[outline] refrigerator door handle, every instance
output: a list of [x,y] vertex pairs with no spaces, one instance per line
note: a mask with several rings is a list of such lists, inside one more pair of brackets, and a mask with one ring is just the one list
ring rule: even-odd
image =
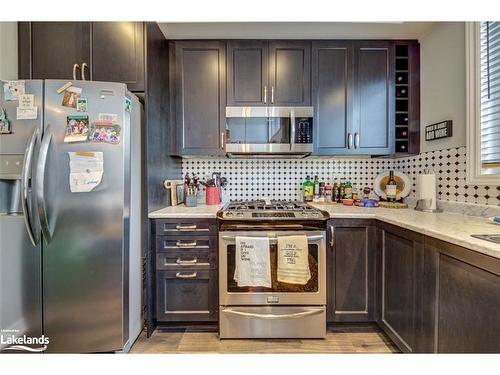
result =
[[36,126],[32,135],[27,145],[23,162],[21,184],[22,200],[21,200],[24,219],[27,231],[31,241],[34,246],[38,244],[40,239],[38,235],[35,233],[31,219],[32,216],[29,207],[28,194],[29,196],[29,178],[32,167],[34,150],[37,138],[38,138],[38,129]]
[[48,153],[53,133],[52,135],[50,124],[46,129],[45,133],[46,133],[42,140],[37,166],[36,180],[38,211],[41,229],[42,233],[47,244],[50,242],[52,237],[49,224],[45,199],[45,176]]

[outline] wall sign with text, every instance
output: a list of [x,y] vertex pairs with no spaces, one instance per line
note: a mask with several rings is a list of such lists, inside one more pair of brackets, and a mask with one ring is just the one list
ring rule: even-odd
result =
[[452,120],[448,120],[426,126],[425,129],[425,140],[428,141],[450,137],[452,136]]

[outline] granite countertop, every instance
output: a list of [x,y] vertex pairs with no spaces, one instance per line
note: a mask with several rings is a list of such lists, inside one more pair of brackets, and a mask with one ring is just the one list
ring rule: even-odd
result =
[[215,218],[217,213],[223,205],[222,204],[216,205],[210,205],[200,204],[196,207],[187,207],[183,204],[178,205],[166,207],[148,214],[148,218]]
[[[328,212],[331,218],[367,218],[376,219],[461,246],[495,257],[500,259],[500,245],[484,240],[473,238],[470,234],[500,234],[500,226],[490,223],[487,218],[447,212],[437,213],[428,213],[416,211],[412,208],[404,209],[376,208],[365,208],[329,203],[312,203],[311,205]],[[167,207],[150,213],[148,218],[215,218],[218,211],[223,205],[207,206],[203,204],[196,207],[186,207],[182,204],[177,206]]]
[[413,208],[402,209],[380,208],[364,208],[352,206],[346,206],[338,204],[313,203],[312,206],[328,212],[331,218],[368,218],[377,219],[381,221],[401,227],[448,242],[474,250],[500,259],[500,245],[495,243],[484,240],[471,237],[471,234],[500,234],[500,226],[489,222],[487,218],[447,212],[435,213],[428,213],[414,210]]

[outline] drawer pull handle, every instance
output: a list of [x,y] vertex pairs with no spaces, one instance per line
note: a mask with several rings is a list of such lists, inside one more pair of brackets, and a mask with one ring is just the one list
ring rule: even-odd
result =
[[193,272],[188,274],[188,273],[177,272],[176,274],[176,278],[195,278],[197,276],[197,272]]
[[197,227],[196,223],[191,225],[176,225],[176,229],[180,231],[187,230],[195,230]]
[[181,265],[192,264],[196,264],[198,260],[195,256],[192,260],[183,260],[180,258],[179,257],[176,261],[177,264]]
[[196,241],[188,242],[177,241],[176,244],[177,247],[193,247],[197,245],[197,241],[195,240]]

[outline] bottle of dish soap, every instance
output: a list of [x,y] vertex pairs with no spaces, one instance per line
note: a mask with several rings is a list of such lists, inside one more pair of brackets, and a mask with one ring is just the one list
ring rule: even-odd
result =
[[308,175],[303,183],[303,196],[304,202],[312,202],[313,198],[314,190],[314,183],[310,180],[310,176]]

